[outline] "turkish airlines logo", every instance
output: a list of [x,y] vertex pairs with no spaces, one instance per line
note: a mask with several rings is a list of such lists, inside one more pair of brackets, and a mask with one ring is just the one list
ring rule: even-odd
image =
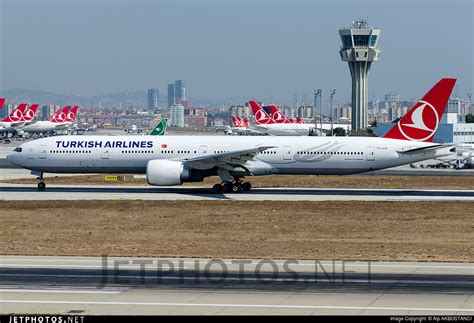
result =
[[34,118],[35,112],[30,109],[26,111],[24,115],[24,120],[29,121],[30,121]]
[[255,114],[256,121],[260,124],[268,124],[270,121],[270,117],[262,110],[258,110]]
[[[414,141],[424,141],[428,139],[433,136],[437,129],[439,124],[439,117],[437,112],[435,108],[429,102],[423,101],[418,102],[419,105],[413,109],[411,114],[403,118],[398,122],[398,126],[401,133],[406,139]],[[407,123],[407,119],[411,119],[411,123]]]
[[234,119],[233,122],[234,127],[240,127],[241,126],[240,122],[236,119]]
[[23,119],[23,113],[19,109],[15,109],[17,110],[13,111],[9,118],[10,118],[11,122],[17,122]]
[[60,122],[60,123],[65,121],[66,117],[66,114],[63,112],[59,112],[61,113],[57,113],[54,117],[52,121],[55,122]]
[[67,121],[73,121],[74,117],[74,114],[71,110],[67,115]]
[[274,120],[278,122],[279,121],[284,121],[285,117],[283,115],[280,111],[276,111],[273,115]]

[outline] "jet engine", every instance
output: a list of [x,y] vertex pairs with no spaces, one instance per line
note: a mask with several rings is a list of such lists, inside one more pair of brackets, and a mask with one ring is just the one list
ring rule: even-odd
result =
[[146,172],[147,181],[150,185],[165,186],[180,185],[184,182],[196,182],[204,180],[202,176],[196,176],[199,174],[192,174],[191,169],[184,167],[183,163],[178,161],[164,160],[152,160],[148,162]]

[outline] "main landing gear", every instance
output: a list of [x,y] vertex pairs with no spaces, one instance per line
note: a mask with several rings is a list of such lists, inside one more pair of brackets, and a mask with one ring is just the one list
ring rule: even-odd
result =
[[213,187],[213,192],[218,193],[238,193],[242,191],[250,191],[251,187],[252,187],[250,182],[243,182],[239,180],[235,180],[233,181],[229,181],[223,182],[220,184],[215,184]]

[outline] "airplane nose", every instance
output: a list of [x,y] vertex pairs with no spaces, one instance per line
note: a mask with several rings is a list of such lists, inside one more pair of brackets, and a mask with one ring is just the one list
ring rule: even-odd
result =
[[18,156],[19,157],[17,153],[11,153],[6,156],[6,160],[10,163],[15,165],[20,166],[19,164],[19,160]]

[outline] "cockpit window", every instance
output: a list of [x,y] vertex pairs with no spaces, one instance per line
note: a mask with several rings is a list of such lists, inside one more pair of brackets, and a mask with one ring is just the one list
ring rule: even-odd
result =
[[16,152],[22,152],[22,148],[21,147],[17,147],[13,150]]

